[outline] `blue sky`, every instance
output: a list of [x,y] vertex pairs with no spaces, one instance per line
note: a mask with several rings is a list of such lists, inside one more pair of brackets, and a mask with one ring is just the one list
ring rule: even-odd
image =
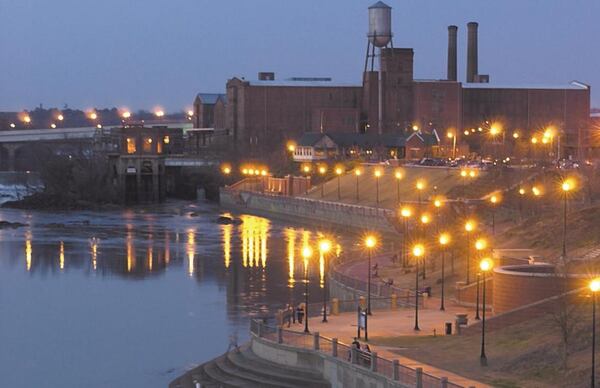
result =
[[[255,79],[257,71],[275,71],[279,79],[294,76],[331,76],[337,81],[360,82],[366,44],[367,8],[375,0],[212,0],[0,0],[0,110],[19,110],[39,105],[63,107],[124,106],[134,109],[150,109],[161,106],[171,111],[189,107],[196,92],[222,92],[227,79],[237,75]],[[444,78],[446,66],[447,24],[459,25],[459,79],[465,80],[466,22],[479,21],[479,73],[490,73],[492,82],[516,84],[561,84],[576,79],[592,85],[592,106],[600,107],[600,50],[596,44],[600,33],[600,1],[594,0],[443,0],[387,0],[393,8],[394,47],[412,47],[415,51],[415,78]]]

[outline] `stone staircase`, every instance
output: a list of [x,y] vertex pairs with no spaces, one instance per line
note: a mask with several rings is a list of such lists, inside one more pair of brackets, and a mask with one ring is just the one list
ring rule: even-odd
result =
[[330,384],[317,372],[310,370],[284,366],[264,360],[255,355],[247,344],[238,349],[218,357],[189,371],[169,384],[169,388],[193,388],[208,387],[212,388],[249,387],[281,388],[304,387],[329,388]]

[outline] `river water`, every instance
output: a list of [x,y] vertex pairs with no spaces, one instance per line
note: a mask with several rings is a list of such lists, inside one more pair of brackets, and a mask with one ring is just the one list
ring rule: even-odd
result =
[[[304,264],[299,253],[303,244],[316,244],[322,230],[304,228],[265,218],[233,213],[244,222],[240,225],[220,225],[214,220],[224,212],[212,205],[173,202],[157,207],[105,212],[53,213],[0,209],[0,220],[26,223],[25,227],[0,230],[0,387],[163,387],[188,368],[224,352],[234,335],[242,342],[248,337],[249,318],[281,307],[291,300],[297,302],[302,299]],[[309,263],[310,293],[312,301],[321,300],[324,263],[318,255]],[[335,255],[339,253],[343,242],[333,235]]]

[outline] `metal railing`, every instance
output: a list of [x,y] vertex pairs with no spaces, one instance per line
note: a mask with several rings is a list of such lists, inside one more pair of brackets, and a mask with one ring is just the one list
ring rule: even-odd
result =
[[402,384],[426,388],[446,387],[451,388],[465,388],[460,385],[449,382],[446,377],[439,377],[423,372],[422,368],[412,368],[400,364],[398,360],[392,360],[378,356],[376,352],[365,352],[338,341],[338,339],[321,336],[317,333],[306,333],[283,329],[282,327],[270,326],[258,320],[252,320],[250,327],[251,334],[261,339],[298,348],[317,352],[326,356],[335,358],[341,361],[353,364]]

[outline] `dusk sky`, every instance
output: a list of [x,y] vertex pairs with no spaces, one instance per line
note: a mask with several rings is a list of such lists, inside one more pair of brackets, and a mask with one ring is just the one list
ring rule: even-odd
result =
[[[254,79],[258,71],[274,71],[279,79],[295,76],[332,76],[335,81],[359,83],[364,62],[367,26],[367,7],[376,0],[302,0],[137,0],[0,0],[0,46],[2,54],[0,77],[0,111],[30,109],[42,103],[46,107],[62,107],[66,104],[74,108],[122,106],[134,109],[151,109],[157,105],[172,111],[188,108],[197,92],[224,92],[226,80],[234,75]],[[415,51],[415,78],[444,78],[446,70],[447,25],[459,25],[459,79],[465,81],[466,22],[479,21],[479,73],[490,74],[492,84],[564,84],[576,79],[592,86],[592,106],[600,107],[600,52],[596,41],[600,34],[600,0],[539,0],[469,1],[387,0],[393,11],[394,47],[412,47]]]

